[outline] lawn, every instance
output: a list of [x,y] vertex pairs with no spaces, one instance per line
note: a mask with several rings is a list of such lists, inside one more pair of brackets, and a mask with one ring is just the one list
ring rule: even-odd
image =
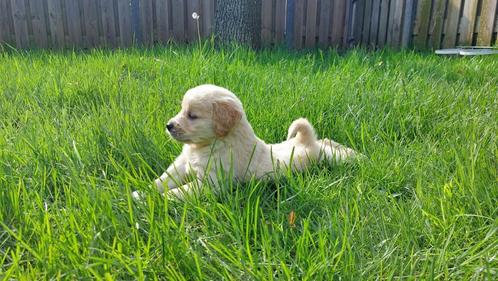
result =
[[[402,52],[354,50],[341,55],[334,51],[292,52],[277,49],[256,52],[241,48],[221,51],[205,46],[203,50],[177,47],[83,52],[3,52],[0,60],[0,278],[29,280],[54,278],[71,279],[101,278],[112,279],[256,280],[407,279],[498,279],[498,57],[447,58],[407,51]],[[289,124],[298,117],[307,117],[315,126],[319,136],[332,138],[365,154],[366,158],[354,163],[338,165],[322,164],[302,173],[268,183],[255,181],[241,185],[227,184],[224,192],[215,195],[207,186],[204,195],[185,202],[172,202],[158,194],[150,184],[180,152],[182,145],[169,139],[164,130],[166,121],[180,109],[181,98],[187,89],[202,83],[212,83],[229,88],[239,96],[256,133],[267,142],[279,142],[285,138]],[[145,203],[135,202],[129,195],[135,189],[145,192]]]

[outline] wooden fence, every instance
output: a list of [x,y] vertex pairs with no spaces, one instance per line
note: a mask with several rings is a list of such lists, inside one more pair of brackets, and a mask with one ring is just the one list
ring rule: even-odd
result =
[[[270,45],[286,43],[295,48],[325,47],[330,46],[346,48],[357,45],[372,47],[390,46],[395,48],[404,47],[431,48],[452,47],[458,45],[495,45],[498,29],[497,0],[262,0],[261,38],[264,45]],[[194,42],[198,40],[197,23],[202,38],[209,37],[213,31],[216,0],[0,0],[0,44],[4,43],[20,48],[39,47],[44,48],[77,47],[86,48],[99,46],[124,47],[138,43],[148,46],[156,43],[179,42]],[[191,17],[194,12],[200,15],[198,22]]]
[[413,46],[420,49],[431,48],[447,48],[463,45],[467,46],[474,45],[487,46],[496,44],[498,28],[497,0],[348,0],[288,0],[295,6],[289,5],[293,12],[294,25],[288,25],[290,40],[296,48],[306,48],[318,46],[337,46],[346,48],[357,45],[369,47],[377,47],[390,46],[396,48]]
[[125,47],[137,43],[146,45],[173,40],[180,42],[186,42],[198,40],[197,22],[192,17],[193,11],[200,15],[199,24],[201,37],[205,38],[212,33],[214,14],[215,0],[69,0],[0,0],[0,41],[20,48],[31,47],[81,47],[85,48],[98,46]]

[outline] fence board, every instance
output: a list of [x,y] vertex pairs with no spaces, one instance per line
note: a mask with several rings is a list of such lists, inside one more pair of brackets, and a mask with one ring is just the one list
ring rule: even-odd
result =
[[355,4],[354,11],[353,28],[353,32],[354,44],[360,44],[361,40],[363,25],[365,6],[365,1],[356,1]]
[[328,46],[329,36],[329,31],[331,24],[330,25],[331,19],[330,20],[332,4],[331,1],[323,0],[322,0],[320,4],[320,9],[319,14],[320,12],[318,31],[318,42],[319,46],[324,47]]
[[393,29],[392,46],[396,48],[399,48],[400,46],[402,34],[403,16],[404,18],[405,1],[407,0],[397,0],[399,1],[394,1],[396,2],[393,19],[394,20],[393,25]]
[[493,28],[496,17],[497,4],[498,0],[483,0],[481,13],[480,20],[479,25],[480,23],[477,39],[477,44],[482,46],[486,46],[491,45],[492,33]]
[[100,0],[102,21],[102,29],[106,45],[114,47],[117,45],[116,31],[115,26],[115,21],[113,4],[113,0]]
[[376,45],[377,43],[377,37],[379,28],[379,24],[380,8],[381,0],[374,0],[372,4],[372,8],[371,23],[369,39],[369,45],[372,47]]
[[361,44],[365,46],[369,45],[369,40],[371,24],[372,10],[372,4],[373,6],[372,0],[365,0],[365,9],[363,23],[363,28],[361,40]]
[[119,28],[120,46],[124,47],[129,46],[132,44],[132,35],[131,16],[130,3],[127,1],[118,1],[118,10]]
[[46,18],[44,9],[42,1],[36,0],[30,0],[29,3],[30,8],[31,20],[33,32],[34,42],[37,47],[45,48],[48,47],[47,29]]
[[[76,47],[81,46],[82,42],[82,35],[81,22],[80,11],[81,9],[79,1],[69,0],[65,0],[65,3],[68,27],[68,41],[69,45]],[[39,0],[34,0],[35,2],[39,2]]]
[[204,0],[202,1],[201,1],[203,14],[201,14],[201,19],[200,17],[201,23],[202,37],[204,38],[208,38],[211,34],[213,32],[214,20],[215,5],[214,0]]
[[153,28],[152,5],[152,0],[139,0],[138,3],[139,13],[140,29],[141,39],[142,39],[141,43],[147,46],[151,46],[153,43],[154,34],[153,36]]
[[406,48],[408,47],[411,41],[412,36],[413,32],[413,20],[415,5],[415,0],[406,0],[405,5],[404,17],[402,30],[401,47]]
[[431,38],[430,43],[430,47],[434,49],[440,48],[443,26],[444,17],[444,13],[446,5],[446,0],[442,0],[440,1],[436,1],[433,9],[431,26],[430,30]]
[[316,26],[317,16],[317,0],[308,0],[307,4],[306,13],[307,14],[306,19],[305,48],[310,48],[315,46],[316,38],[316,30],[317,24]]
[[416,34],[414,41],[414,46],[419,49],[422,49],[426,47],[431,17],[430,13],[432,4],[432,0],[418,0],[417,15],[416,15],[414,31]]
[[82,0],[83,16],[86,39],[83,41],[87,44],[83,44],[87,47],[93,47],[99,44],[98,21],[97,13],[97,9],[95,0]]
[[186,31],[185,24],[185,4],[184,0],[172,0],[172,4],[171,8],[172,8],[173,31],[174,40],[180,42],[186,41],[185,40],[186,36],[185,35]]
[[197,24],[195,20],[193,19],[192,15],[194,12],[198,14],[200,14],[200,5],[199,0],[188,0],[187,3],[187,11],[186,15],[187,27],[187,41],[198,41]]
[[346,0],[333,0],[332,10],[331,23],[330,41],[331,45],[337,47],[341,45],[342,39],[344,32],[346,9]]
[[377,43],[380,48],[384,47],[387,39],[387,34],[389,19],[388,14],[389,16],[389,9],[390,5],[389,4],[389,0],[382,0],[381,4],[381,8],[379,26],[378,38]]
[[28,27],[27,22],[25,2],[22,0],[11,0],[11,5],[15,35],[16,44],[18,48],[25,48],[29,46]]
[[156,23],[157,27],[158,39],[159,40],[164,43],[168,42],[169,38],[170,38],[169,17],[169,5],[168,1],[164,0],[157,0],[156,3]]
[[284,38],[285,23],[286,7],[286,0],[276,0],[276,9],[275,16],[276,14],[275,25],[275,43],[279,43],[283,42]]
[[498,14],[495,21],[495,23],[494,32],[498,32]]
[[261,36],[262,44],[265,45],[269,45],[271,42],[271,37],[272,15],[272,0],[262,0],[261,22]]
[[61,4],[59,0],[48,0],[47,3],[48,10],[48,14],[50,29],[51,44],[55,47],[60,48],[64,47],[64,38],[63,21]]
[[12,44],[11,35],[14,33],[10,30],[8,21],[10,16],[10,11],[7,4],[9,0],[0,0],[0,44],[5,44],[3,43]]
[[353,40],[353,28],[351,24],[353,20],[352,21],[353,11],[353,6],[352,2],[348,1],[346,1],[344,24],[344,27],[342,39],[342,46],[343,48],[347,48],[351,47],[351,43]]
[[472,42],[474,27],[476,21],[477,11],[477,7],[478,1],[465,1],[460,27],[460,31],[459,44],[462,45],[470,45]]
[[302,48],[303,44],[303,29],[305,25],[304,24],[304,18],[305,6],[304,8],[305,1],[303,0],[295,0],[295,4],[294,23],[295,26],[294,31],[294,47],[298,49]]
[[393,40],[394,18],[394,12],[396,4],[396,1],[390,1],[389,5],[388,20],[387,34],[386,39],[386,43],[387,45],[391,45]]
[[457,38],[458,27],[460,15],[460,11],[462,0],[449,0],[447,10],[447,21],[444,32],[444,36],[442,46],[444,48],[449,48],[455,46]]

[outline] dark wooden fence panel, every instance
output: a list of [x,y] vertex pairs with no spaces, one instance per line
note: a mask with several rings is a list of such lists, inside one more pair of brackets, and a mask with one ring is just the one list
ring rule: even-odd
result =
[[284,38],[286,22],[286,0],[276,0],[275,9],[275,20],[274,39],[274,43],[279,44],[283,42]]
[[262,2],[261,23],[261,39],[263,43],[263,44],[267,45],[271,43],[272,22],[273,10],[272,12],[273,5],[272,1],[264,1]]
[[120,46],[124,47],[131,46],[133,38],[131,12],[131,7],[129,1],[118,1],[118,14]]
[[11,5],[13,20],[15,36],[17,46],[23,48],[28,47],[29,43],[29,39],[26,8],[24,0],[11,0]]
[[[388,46],[395,48],[415,47],[419,49],[449,47],[460,45],[495,45],[498,29],[498,0],[262,0],[261,37],[264,47],[283,43],[287,35],[292,48],[334,47],[345,48],[355,46],[374,48]],[[0,0],[0,43],[20,48],[38,47],[43,48],[86,48],[103,46],[110,47],[127,47],[135,44],[149,46],[159,43],[165,44],[171,41],[182,43],[197,42],[199,37],[208,39],[213,33],[216,0]],[[200,17],[192,18],[194,12]]]

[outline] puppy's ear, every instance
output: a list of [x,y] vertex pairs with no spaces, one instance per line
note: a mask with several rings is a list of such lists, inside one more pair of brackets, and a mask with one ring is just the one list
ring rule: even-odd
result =
[[214,128],[216,136],[221,137],[225,137],[235,125],[239,122],[242,117],[242,113],[238,107],[233,101],[226,100],[224,101],[216,101],[213,105],[213,112]]

